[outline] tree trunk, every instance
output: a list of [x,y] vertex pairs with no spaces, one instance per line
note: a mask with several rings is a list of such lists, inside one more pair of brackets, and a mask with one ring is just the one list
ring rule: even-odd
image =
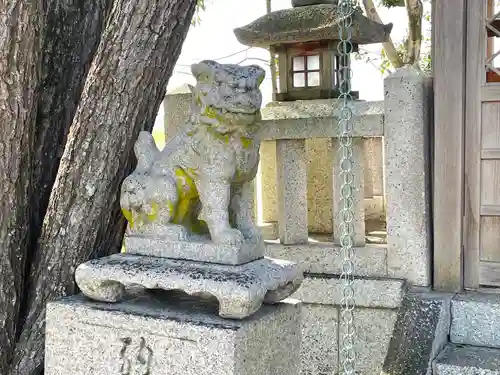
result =
[[37,122],[35,136],[35,153],[34,158],[31,206],[32,210],[31,235],[35,246],[39,236],[53,185],[57,174],[59,163],[65,147],[67,135],[75,113],[91,63],[100,41],[107,17],[111,10],[113,0],[50,0],[47,9],[47,22],[44,35],[41,93],[38,103]]
[[[389,61],[394,68],[398,68],[404,65],[402,60],[399,55],[391,37],[387,41],[382,44],[383,49]],[[382,24],[383,23],[372,0],[363,0],[362,3],[366,13],[367,17],[371,20]]]
[[406,42],[407,56],[405,63],[411,65],[419,66],[420,55],[422,40],[422,28],[423,6],[421,0],[406,0],[406,6],[408,17],[408,38]]
[[[7,0],[0,7],[2,38],[0,42],[0,120],[8,130],[0,133],[0,175],[2,179],[0,226],[0,375],[34,375],[43,372],[44,307],[47,301],[76,292],[73,277],[74,269],[89,258],[117,251],[120,247],[125,226],[119,207],[119,188],[122,180],[129,173],[134,162],[132,147],[139,131],[151,129],[194,13],[196,0],[116,0],[104,33],[102,33],[112,0],[49,0],[47,6],[47,27],[41,3]],[[37,89],[43,60],[40,97],[37,103]],[[22,49],[16,50],[14,40],[21,40]],[[3,25],[13,25],[6,32]],[[45,50],[41,59],[42,43]],[[35,127],[38,106],[38,120]]]
[[29,232],[30,214],[29,200],[33,151],[33,135],[35,127],[37,102],[37,88],[40,77],[40,59],[42,40],[41,32],[44,24],[42,0],[33,1],[3,0],[0,4],[0,26],[2,24],[0,42],[0,121],[2,128],[0,132],[0,179],[1,183],[0,196],[0,374],[6,374],[8,364],[16,341],[18,316],[23,293],[26,256],[30,238]]

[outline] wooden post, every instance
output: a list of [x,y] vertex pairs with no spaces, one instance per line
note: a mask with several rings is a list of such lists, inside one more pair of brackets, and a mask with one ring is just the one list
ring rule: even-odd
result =
[[457,292],[462,289],[463,204],[464,152],[465,61],[465,46],[464,41],[466,30],[466,0],[434,0],[433,5],[433,53],[434,99],[434,133],[433,216],[434,288],[441,291]]

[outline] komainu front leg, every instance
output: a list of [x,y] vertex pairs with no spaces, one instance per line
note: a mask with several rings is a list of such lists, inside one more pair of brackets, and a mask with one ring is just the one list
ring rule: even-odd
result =
[[200,197],[200,199],[205,211],[205,217],[212,240],[215,244],[237,245],[243,243],[243,237],[241,232],[237,229],[231,228],[229,220],[230,185],[227,181],[219,182],[202,179],[196,183]]
[[231,218],[234,223],[235,227],[241,231],[245,239],[250,240],[254,240],[260,238],[260,232],[255,224],[254,213],[254,190],[253,181],[252,181],[240,184],[234,184],[232,187],[230,210]]

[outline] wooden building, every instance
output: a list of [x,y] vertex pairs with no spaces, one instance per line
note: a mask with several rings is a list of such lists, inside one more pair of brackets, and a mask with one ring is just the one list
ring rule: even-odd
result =
[[433,35],[434,99],[433,211],[434,289],[446,291],[478,290],[485,291],[500,291],[500,205],[500,4],[494,0],[433,0]]

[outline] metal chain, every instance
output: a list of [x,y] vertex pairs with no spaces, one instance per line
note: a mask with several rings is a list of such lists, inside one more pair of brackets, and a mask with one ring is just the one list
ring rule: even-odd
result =
[[343,375],[355,375],[356,355],[354,346],[355,340],[354,311],[354,290],[353,286],[354,278],[353,273],[354,269],[353,256],[354,237],[353,188],[354,177],[352,169],[353,164],[352,111],[349,103],[352,99],[351,90],[351,84],[352,72],[350,67],[349,56],[353,49],[352,38],[352,31],[353,15],[356,5],[354,0],[339,0],[337,8],[339,19],[339,39],[338,50],[340,62],[339,71],[340,80],[339,84],[340,98],[342,105],[338,122],[340,147],[339,151],[340,167],[339,177],[342,181],[340,195],[340,209],[338,220],[338,231],[340,239],[342,262],[342,268],[341,279],[343,283],[343,291],[341,311],[341,323],[343,335],[340,344],[343,371]]

